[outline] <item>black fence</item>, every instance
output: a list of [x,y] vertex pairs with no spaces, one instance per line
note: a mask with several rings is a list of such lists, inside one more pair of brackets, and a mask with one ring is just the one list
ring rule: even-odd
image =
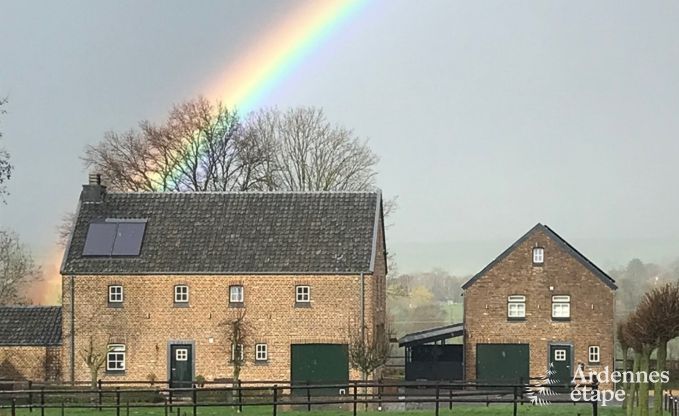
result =
[[[535,404],[527,392],[544,386],[534,382],[514,384],[483,384],[472,382],[395,382],[379,381],[373,382],[355,381],[333,384],[292,384],[288,381],[255,381],[230,383],[218,382],[193,383],[188,387],[170,388],[168,382],[99,381],[96,388],[82,387],[83,383],[68,386],[39,384],[30,382],[16,385],[14,390],[0,390],[0,410],[5,409],[15,416],[19,410],[45,416],[45,409],[58,409],[62,416],[68,415],[70,409],[91,409],[95,410],[114,409],[116,416],[129,415],[130,409],[153,408],[158,410],[158,415],[171,416],[189,412],[194,416],[198,416],[202,407],[229,407],[240,410],[252,406],[269,407],[273,416],[288,410],[320,410],[330,405],[352,411],[355,416],[360,407],[373,407],[381,410],[397,404],[408,406],[419,405],[430,408],[438,416],[441,408],[453,409],[454,404],[489,406],[496,403],[512,404],[512,414],[517,415],[518,406]],[[550,396],[549,402],[591,407],[592,416],[598,416],[598,401],[572,401],[567,393]],[[599,387],[595,380],[589,383],[556,385],[549,386],[595,392]],[[676,407],[676,398],[667,398],[667,402]]]
[[670,394],[665,394],[663,402],[663,410],[669,413],[670,416],[679,416],[679,397],[674,396]]

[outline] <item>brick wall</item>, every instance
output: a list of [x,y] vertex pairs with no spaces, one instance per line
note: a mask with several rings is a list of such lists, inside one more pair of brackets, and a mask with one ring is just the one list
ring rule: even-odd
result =
[[50,381],[57,380],[60,376],[60,358],[59,360],[60,347],[28,346],[0,346],[0,379],[43,381]]
[[[466,290],[464,294],[465,350],[466,378],[472,380],[476,378],[476,343],[530,343],[530,376],[541,376],[547,370],[549,343],[569,343],[573,345],[573,371],[579,362],[585,363],[585,369],[601,370],[606,365],[613,370],[614,344],[614,302],[615,292],[550,238],[541,231],[535,231],[521,244]],[[571,295],[571,320],[564,322],[553,321],[551,315],[551,295]],[[507,318],[507,298],[511,295],[526,295],[526,320],[510,323]],[[534,267],[532,263],[532,248],[536,246],[544,247],[545,260],[543,267]],[[599,345],[601,350],[601,361],[599,365],[588,364],[588,349],[589,345]]]
[[[290,345],[297,343],[348,343],[350,328],[360,325],[360,275],[321,275],[189,276],[66,276],[63,280],[63,300],[64,346],[63,350],[64,378],[70,380],[71,285],[74,281],[75,303],[75,380],[89,380],[89,372],[79,354],[88,344],[90,336],[100,350],[110,343],[124,343],[127,349],[127,369],[124,375],[111,375],[101,372],[101,379],[145,380],[149,374],[155,374],[158,380],[166,380],[168,376],[167,359],[169,341],[194,341],[195,375],[203,375],[207,380],[232,377],[232,368],[229,362],[231,347],[222,323],[238,311],[228,306],[228,289],[230,285],[243,285],[246,319],[254,332],[245,351],[246,363],[240,374],[243,380],[290,379]],[[375,323],[384,321],[385,307],[385,276],[380,268],[374,275],[365,275],[365,314],[368,333],[372,333]],[[122,309],[108,306],[107,291],[110,284],[121,284],[124,288],[124,301]],[[178,284],[187,284],[190,289],[189,307],[175,307],[173,300],[173,287]],[[311,289],[311,308],[295,307],[295,285],[309,285]],[[254,343],[268,343],[269,360],[266,365],[254,364]],[[359,374],[352,371],[349,377],[358,378]]]

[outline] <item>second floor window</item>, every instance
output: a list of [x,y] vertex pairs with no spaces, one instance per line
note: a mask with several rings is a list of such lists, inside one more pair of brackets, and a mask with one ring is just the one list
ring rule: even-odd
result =
[[232,303],[243,303],[244,301],[244,291],[243,286],[239,285],[233,285],[235,286],[230,286],[229,291],[229,302]]
[[309,303],[310,301],[310,286],[296,286],[296,302],[299,303]]
[[123,287],[119,285],[112,285],[108,287],[108,302],[111,303],[122,303],[123,301]]
[[526,310],[526,297],[522,295],[513,295],[508,297],[508,304],[507,315],[509,319],[524,319]]
[[189,290],[188,286],[184,285],[178,285],[174,287],[174,302],[177,303],[188,303],[189,301]]
[[570,296],[566,295],[557,295],[552,297],[552,318],[557,320],[562,319],[570,319]]
[[544,262],[544,248],[539,247],[535,247],[533,250],[533,264],[538,265],[542,265]]

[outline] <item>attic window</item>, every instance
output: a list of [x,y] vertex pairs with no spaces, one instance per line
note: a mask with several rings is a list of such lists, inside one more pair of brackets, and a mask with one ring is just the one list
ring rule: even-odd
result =
[[540,247],[535,247],[533,250],[533,264],[536,265],[542,265],[544,262],[544,248]]
[[138,256],[140,253],[141,245],[145,230],[146,220],[130,220],[108,219],[104,222],[95,222],[90,224],[88,230],[83,251],[83,256]]

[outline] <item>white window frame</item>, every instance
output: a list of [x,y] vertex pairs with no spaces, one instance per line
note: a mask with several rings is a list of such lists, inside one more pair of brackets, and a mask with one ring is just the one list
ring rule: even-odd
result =
[[525,318],[526,310],[526,297],[523,295],[512,295],[507,297],[507,317],[511,319],[520,319]]
[[238,349],[239,353],[239,360],[240,362],[244,362],[244,348],[243,344],[232,344],[231,349],[231,362],[235,362],[236,360],[236,349]]
[[571,315],[570,306],[571,297],[568,295],[553,295],[552,298],[552,319],[570,319]]
[[177,303],[188,303],[189,301],[189,289],[188,285],[175,285],[174,288],[174,302]]
[[555,349],[554,352],[554,360],[557,361],[561,362],[562,361],[566,361],[567,354],[565,349]]
[[600,363],[600,347],[596,345],[593,345],[588,347],[588,359],[590,363]]
[[533,264],[544,264],[544,248],[542,247],[535,247],[532,252],[533,262]]
[[124,297],[124,290],[122,285],[109,285],[108,288],[108,302],[111,303],[123,303]]
[[188,349],[186,348],[178,348],[176,349],[175,350],[175,360],[178,361],[188,361]]
[[265,343],[259,343],[255,345],[255,360],[260,362],[269,360],[268,359],[268,345]]
[[244,287],[241,285],[233,285],[229,286],[229,301],[232,303],[243,303],[244,301]]
[[311,299],[310,292],[310,286],[308,285],[297,285],[295,290],[296,296],[296,302],[299,303],[310,303]]
[[[110,344],[108,346],[106,360],[106,371],[125,371],[126,367],[126,348],[124,344]],[[111,366],[114,363],[119,365]]]

